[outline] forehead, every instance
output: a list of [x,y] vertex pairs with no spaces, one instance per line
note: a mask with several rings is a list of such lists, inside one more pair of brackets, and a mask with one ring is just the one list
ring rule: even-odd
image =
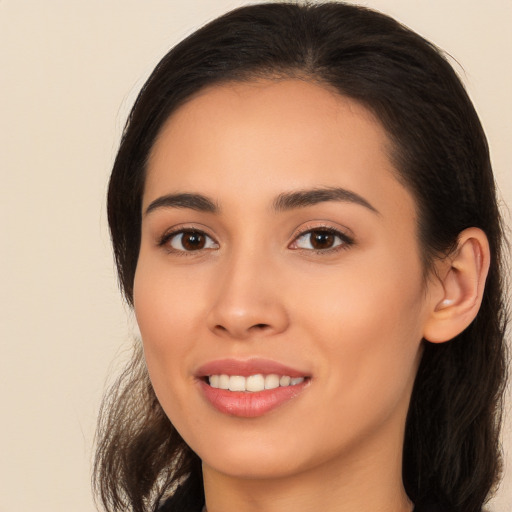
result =
[[146,205],[159,194],[200,189],[201,192],[214,197],[236,191],[239,197],[246,195],[251,198],[256,191],[274,196],[286,189],[309,188],[321,186],[342,186],[367,197],[372,204],[380,203],[386,191],[401,194],[401,204],[411,207],[412,199],[396,178],[396,171],[389,156],[391,145],[384,129],[372,113],[358,102],[338,94],[323,86],[301,80],[291,79],[222,84],[205,89],[174,112],[162,129],[150,155],[144,201]]
[[[218,144],[221,138],[234,143],[251,138],[257,141],[266,142],[264,149],[269,153],[274,149],[294,150],[296,154],[312,152],[321,144],[324,150],[333,142],[350,144],[363,136],[367,141],[367,146],[384,150],[392,145],[378,119],[366,108],[357,102],[321,85],[297,79],[281,80],[261,80],[250,82],[230,82],[205,88],[174,111],[161,130],[151,152],[150,164],[154,161],[155,153],[165,153],[165,146],[172,146],[173,151],[185,141],[212,150],[212,155],[221,149]],[[238,145],[232,144],[232,154]],[[214,148],[207,148],[208,144],[215,144]],[[303,141],[309,142],[301,148]],[[247,144],[243,150],[250,150]]]

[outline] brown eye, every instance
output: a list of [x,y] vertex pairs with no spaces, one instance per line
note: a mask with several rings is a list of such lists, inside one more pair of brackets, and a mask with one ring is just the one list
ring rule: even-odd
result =
[[206,240],[205,236],[200,233],[191,232],[193,233],[183,233],[181,243],[186,250],[196,250],[204,248]]
[[321,231],[314,231],[309,234],[310,239],[310,243],[313,248],[318,250],[321,249],[327,249],[333,247],[334,243],[335,243],[336,239],[335,235],[329,232]]
[[188,252],[197,251],[204,249],[208,249],[217,248],[218,246],[209,236],[202,232],[198,231],[180,231],[180,232],[173,234],[169,241],[171,248],[177,251],[184,251]]
[[291,246],[294,249],[301,249],[317,251],[327,251],[339,247],[341,248],[350,246],[354,242],[348,236],[336,230],[328,229],[314,229],[303,233],[295,239]]

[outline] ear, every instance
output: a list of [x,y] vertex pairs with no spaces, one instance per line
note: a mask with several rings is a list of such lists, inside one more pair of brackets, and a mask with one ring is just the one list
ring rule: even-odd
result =
[[424,326],[423,337],[430,342],[439,343],[451,340],[469,326],[478,313],[482,300],[487,275],[490,263],[490,253],[488,240],[484,232],[477,228],[468,228],[459,235],[456,249],[448,257],[438,261],[436,265],[436,277],[431,280],[429,294],[430,300],[428,316]]

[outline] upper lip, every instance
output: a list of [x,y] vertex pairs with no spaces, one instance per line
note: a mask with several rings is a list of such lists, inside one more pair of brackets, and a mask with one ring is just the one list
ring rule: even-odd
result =
[[309,377],[308,373],[302,370],[294,368],[272,360],[259,358],[253,358],[245,360],[233,359],[216,359],[200,366],[196,372],[196,376],[200,378],[212,375],[218,375],[222,374],[242,376],[246,377],[251,375],[260,374],[266,375],[271,374],[284,375],[292,377]]

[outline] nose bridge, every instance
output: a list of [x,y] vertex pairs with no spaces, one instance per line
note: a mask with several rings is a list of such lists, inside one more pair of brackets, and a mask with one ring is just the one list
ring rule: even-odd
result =
[[209,328],[218,334],[226,335],[234,338],[243,339],[256,335],[268,335],[272,333],[282,332],[288,324],[288,316],[279,290],[275,283],[277,270],[276,265],[268,253],[255,245],[254,241],[248,241],[246,245],[236,247],[227,255],[222,267],[219,271],[216,291],[208,319]]

